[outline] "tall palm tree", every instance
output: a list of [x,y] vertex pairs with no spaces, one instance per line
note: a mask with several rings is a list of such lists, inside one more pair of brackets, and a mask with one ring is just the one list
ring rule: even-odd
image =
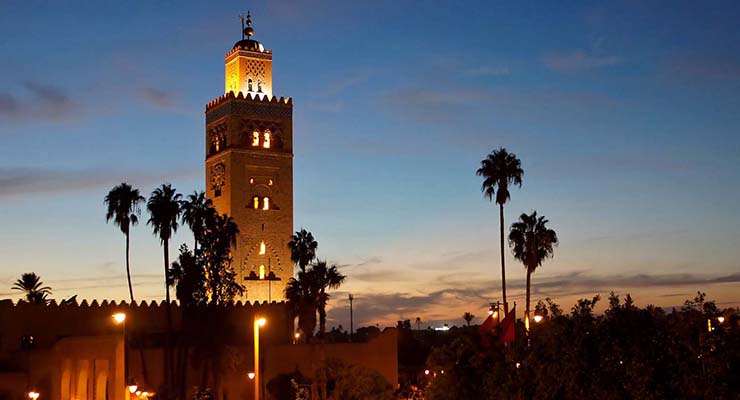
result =
[[207,199],[204,191],[195,191],[186,197],[188,198],[181,202],[181,206],[182,214],[181,219],[183,224],[187,225],[193,233],[195,241],[193,251],[194,255],[198,248],[198,243],[202,241],[205,230],[206,219],[212,216],[216,212],[211,199]]
[[124,182],[116,186],[105,196],[104,201],[107,206],[106,222],[113,220],[115,225],[117,225],[125,236],[125,253],[126,270],[131,302],[134,303],[134,296],[132,286],[130,267],[130,227],[138,223],[138,217],[141,211],[139,204],[145,200],[138,190]]
[[530,309],[530,290],[531,274],[542,264],[545,259],[552,257],[554,252],[553,248],[558,244],[558,239],[555,231],[547,227],[549,221],[543,216],[538,216],[536,211],[528,215],[524,213],[519,217],[519,220],[512,224],[509,236],[509,243],[515,258],[523,263],[527,271],[526,286],[525,326],[529,329]]
[[475,317],[472,313],[468,312],[465,312],[463,316],[463,318],[466,322],[468,327],[469,327],[472,321]]
[[314,238],[311,232],[302,229],[293,235],[292,234],[292,239],[288,244],[291,250],[291,259],[294,264],[299,266],[301,271],[305,271],[307,266],[315,259],[318,243]]
[[319,318],[319,336],[321,337],[325,334],[326,316],[326,306],[330,297],[326,290],[339,288],[346,278],[346,276],[339,272],[336,265],[328,266],[325,260],[315,263],[310,271],[311,281],[315,288],[317,295],[317,302],[316,302]]
[[497,150],[492,151],[486,158],[481,161],[481,167],[476,171],[476,175],[484,177],[481,189],[485,197],[490,201],[494,201],[499,205],[500,217],[500,242],[501,258],[502,292],[505,313],[508,313],[508,307],[506,291],[504,244],[504,205],[510,198],[509,185],[516,185],[521,187],[524,172],[521,167],[521,163],[514,153],[510,153],[502,147]]
[[287,282],[285,290],[285,296],[291,308],[292,317],[298,316],[298,325],[306,342],[310,342],[316,327],[316,317],[317,301],[318,295],[315,291],[315,286],[312,282],[313,278],[309,275],[309,271],[301,270],[297,272],[296,277],[292,278]]
[[420,329],[420,326],[422,322],[422,321],[421,317],[416,317],[415,322],[417,326],[417,331],[421,330]]
[[150,217],[146,224],[152,226],[153,232],[160,240],[163,247],[164,257],[165,289],[167,328],[167,333],[165,342],[164,361],[164,384],[168,390],[170,386],[171,363],[170,348],[170,336],[172,322],[171,318],[169,285],[170,281],[169,274],[169,253],[168,249],[169,241],[172,236],[178,229],[178,220],[181,212],[180,207],[181,194],[177,193],[175,189],[169,184],[163,184],[152,192],[146,206],[150,215]]
[[46,296],[52,294],[51,288],[47,286],[43,286],[43,282],[39,276],[32,272],[30,273],[23,273],[20,278],[16,281],[12,287],[13,290],[18,290],[24,292],[25,294],[26,301],[32,304],[46,304],[47,302]]

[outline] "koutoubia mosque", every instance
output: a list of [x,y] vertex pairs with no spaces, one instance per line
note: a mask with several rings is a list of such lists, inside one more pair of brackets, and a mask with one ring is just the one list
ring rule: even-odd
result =
[[[268,398],[267,384],[280,375],[299,372],[315,381],[317,368],[325,360],[338,359],[349,365],[358,365],[378,371],[393,387],[398,382],[397,359],[397,332],[391,328],[366,343],[305,344],[296,339],[293,313],[284,298],[284,287],[294,273],[288,245],[293,232],[293,160],[292,99],[273,96],[272,52],[255,39],[249,13],[242,27],[242,37],[225,56],[225,94],[206,104],[205,157],[206,193],[219,212],[232,216],[241,230],[232,255],[239,282],[246,286],[245,296],[234,304],[185,308],[174,303],[138,301],[131,304],[124,302],[71,299],[60,303],[32,304],[24,301],[0,300],[0,398],[20,398],[64,400],[122,400],[145,399],[165,387],[163,356],[169,336],[178,352],[173,364],[178,366],[169,389],[178,398],[193,398],[198,388],[210,388],[214,400]],[[256,364],[259,359],[259,385],[249,377]],[[124,322],[115,322],[111,316],[125,314]],[[262,328],[256,328],[258,319],[266,323]],[[171,330],[165,321],[171,317]],[[203,345],[211,352],[202,353]]]
[[246,288],[244,299],[251,301],[264,301],[283,300],[285,284],[294,274],[288,245],[293,231],[293,158],[292,99],[273,96],[272,52],[253,39],[254,31],[249,13],[242,37],[225,56],[225,94],[206,105],[206,193],[220,213],[232,216],[241,230],[233,253],[234,267],[240,281]]

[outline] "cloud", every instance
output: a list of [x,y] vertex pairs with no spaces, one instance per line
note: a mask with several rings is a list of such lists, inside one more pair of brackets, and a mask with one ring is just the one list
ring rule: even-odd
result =
[[384,107],[390,112],[403,118],[412,118],[418,122],[433,123],[445,121],[457,118],[465,118],[469,115],[469,111],[477,105],[488,104],[495,99],[493,92],[482,89],[473,89],[459,88],[447,90],[440,88],[431,89],[422,87],[411,87],[389,93],[382,98]]
[[560,72],[574,72],[591,69],[599,67],[614,65],[621,61],[618,57],[612,56],[597,56],[588,54],[582,51],[575,51],[568,53],[552,53],[545,56],[543,61],[546,66],[551,69]]
[[463,71],[464,74],[473,77],[482,77],[501,76],[510,75],[511,71],[509,67],[480,66],[469,68]]
[[[460,316],[466,311],[484,310],[492,300],[499,298],[500,281],[493,279],[483,280],[471,275],[455,273],[437,277],[435,281],[425,284],[429,291],[388,293],[373,291],[353,291],[356,320],[355,326],[370,324],[393,325],[400,319],[414,319],[420,315],[427,326],[449,322],[462,322]],[[681,296],[680,288],[686,288],[686,293],[694,293],[695,289],[707,290],[711,285],[740,283],[740,273],[723,275],[671,274],[593,275],[585,271],[574,271],[569,273],[547,276],[537,276],[532,287],[533,299],[552,297],[566,309],[571,306],[570,302],[579,297],[589,297],[597,293],[606,294],[613,290],[620,293],[641,292],[642,298],[647,293],[656,292],[647,301],[655,302],[662,298],[668,299]],[[331,322],[346,325],[347,293],[337,292],[332,295],[333,301],[328,315]],[[525,280],[507,280],[507,288],[510,294],[509,301],[524,302]],[[672,290],[662,295],[659,290]]]
[[155,174],[145,171],[132,171],[118,172],[97,168],[78,169],[58,168],[1,167],[0,168],[0,198],[48,194],[54,194],[83,191],[109,187],[124,181],[130,182],[139,185],[148,185],[178,178],[195,177],[200,171],[193,168],[166,171]]
[[165,109],[170,109],[174,108],[176,102],[174,97],[172,93],[157,88],[151,87],[145,87],[140,89],[137,93],[140,98],[146,102],[158,108]]
[[23,85],[27,93],[22,99],[17,96],[9,93],[0,93],[0,120],[4,119],[14,121],[36,121],[40,120],[57,122],[75,119],[79,117],[81,110],[80,105],[66,93],[60,89],[52,86],[39,84],[31,82],[27,82]]
[[685,78],[718,81],[740,81],[740,60],[734,56],[726,56],[698,55],[694,54],[675,57],[671,58],[667,63],[666,68],[672,75]]

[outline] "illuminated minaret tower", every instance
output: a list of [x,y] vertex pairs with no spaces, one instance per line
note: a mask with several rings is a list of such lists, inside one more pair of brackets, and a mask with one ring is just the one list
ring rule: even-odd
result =
[[288,246],[293,230],[293,206],[292,99],[273,98],[272,73],[272,51],[264,49],[263,45],[254,39],[251,16],[247,14],[246,21],[242,18],[242,37],[225,56],[225,94],[206,105],[206,192],[218,211],[230,215],[239,226],[240,233],[232,255],[234,269],[238,275],[238,279],[247,289],[244,298],[250,301],[279,301],[284,299],[285,284],[294,274]]

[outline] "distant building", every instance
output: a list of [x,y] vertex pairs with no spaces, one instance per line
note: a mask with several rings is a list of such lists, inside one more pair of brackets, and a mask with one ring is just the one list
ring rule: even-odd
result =
[[252,38],[254,31],[249,14],[242,37],[225,56],[225,94],[206,105],[206,193],[219,212],[229,214],[239,226],[240,234],[233,252],[234,267],[240,281],[246,288],[244,299],[252,301],[284,300],[284,287],[293,274],[293,267],[288,246],[293,230],[293,153],[292,100],[273,97],[272,66],[272,51],[264,49],[263,45]]

